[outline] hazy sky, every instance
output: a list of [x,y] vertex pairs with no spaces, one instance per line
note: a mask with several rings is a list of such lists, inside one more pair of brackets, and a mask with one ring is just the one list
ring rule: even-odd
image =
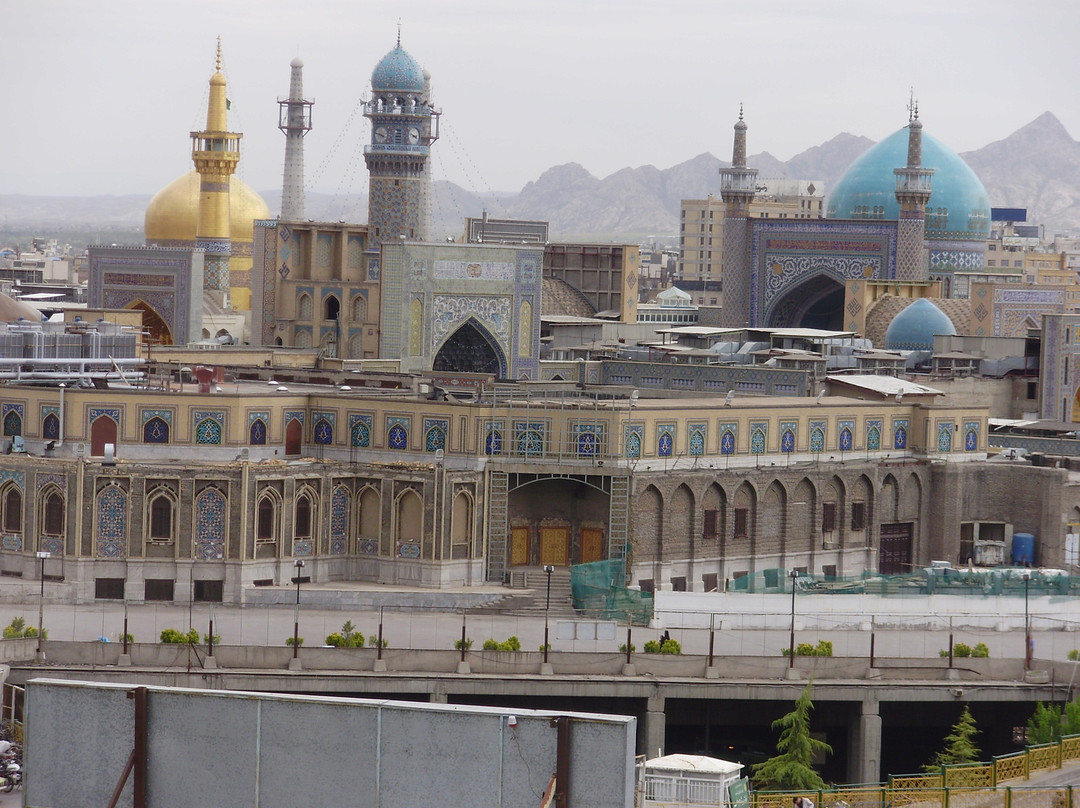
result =
[[230,130],[244,132],[240,176],[258,191],[280,189],[284,137],[277,129],[278,99],[288,95],[289,61],[298,55],[305,61],[305,95],[314,101],[314,127],[305,140],[308,190],[349,195],[367,187],[361,148],[371,135],[357,103],[370,94],[370,70],[394,45],[400,18],[403,46],[432,74],[435,103],[442,108],[442,138],[433,148],[433,175],[475,191],[516,191],[551,166],[575,161],[600,178],[628,165],[667,168],[707,151],[729,160],[732,126],[744,102],[750,153],[765,151],[785,160],[844,131],[878,140],[905,125],[909,88],[913,86],[925,127],[958,152],[973,149],[1003,137],[1050,109],[1075,137],[1080,136],[1080,105],[1075,87],[1080,4],[1077,0],[771,0],[404,0],[395,3],[352,0],[4,0],[0,46],[0,108],[3,118],[0,193],[63,195],[152,193],[191,168],[189,131],[203,128],[217,35],[221,35],[231,102]]

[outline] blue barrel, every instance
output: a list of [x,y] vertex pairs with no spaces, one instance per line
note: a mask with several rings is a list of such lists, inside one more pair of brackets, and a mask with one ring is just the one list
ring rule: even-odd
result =
[[1018,532],[1013,534],[1011,555],[1013,564],[1029,566],[1035,563],[1034,552],[1035,554],[1035,535],[1023,532]]

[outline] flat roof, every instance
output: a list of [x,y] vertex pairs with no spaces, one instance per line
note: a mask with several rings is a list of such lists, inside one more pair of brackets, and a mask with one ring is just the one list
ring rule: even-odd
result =
[[857,375],[827,375],[826,380],[831,383],[843,384],[860,389],[877,393],[883,396],[910,395],[944,395],[943,391],[921,385],[911,381],[890,376],[884,376],[868,374]]

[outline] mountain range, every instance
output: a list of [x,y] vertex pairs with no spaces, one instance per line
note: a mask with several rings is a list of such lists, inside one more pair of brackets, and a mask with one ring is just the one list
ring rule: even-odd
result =
[[[492,217],[547,220],[554,240],[623,240],[636,243],[654,234],[658,241],[673,243],[677,238],[681,200],[719,196],[719,169],[727,164],[708,152],[667,169],[646,166],[622,169],[600,180],[576,162],[551,167],[517,193],[477,195],[444,180],[433,185],[433,238],[456,237],[462,232],[464,216],[479,216],[485,209]],[[1053,114],[1048,111],[1004,139],[961,155],[984,183],[994,207],[1028,208],[1028,222],[1045,224],[1047,237],[1060,233],[1080,234],[1080,145]],[[0,195],[0,244],[18,233],[32,233],[77,243],[61,233],[90,231],[98,241],[140,242],[143,214],[151,195],[103,197],[46,197]],[[826,192],[874,141],[844,132],[783,162],[766,152],[748,157],[747,164],[758,169],[760,179],[785,178],[824,181]],[[306,199],[307,216],[320,220],[366,220],[366,193],[343,198],[312,193]],[[280,191],[262,193],[272,211],[278,208]]]

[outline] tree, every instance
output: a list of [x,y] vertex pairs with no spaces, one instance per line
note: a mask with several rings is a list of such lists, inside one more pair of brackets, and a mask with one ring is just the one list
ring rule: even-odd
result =
[[1034,745],[1055,742],[1062,736],[1080,733],[1080,699],[1068,703],[1065,707],[1064,716],[1053,704],[1038,703],[1034,713],[1028,721],[1028,733],[1027,742]]
[[958,720],[944,740],[945,744],[944,748],[935,754],[931,761],[923,767],[925,771],[936,771],[942,766],[956,764],[978,762],[980,754],[979,748],[975,743],[975,736],[980,733],[968,708],[965,706]]
[[825,782],[813,768],[812,760],[819,753],[832,754],[832,746],[810,735],[810,714],[814,707],[811,700],[812,681],[807,683],[793,710],[772,723],[772,730],[782,730],[776,747],[779,754],[753,766],[753,777],[757,788],[775,790],[818,790],[826,787]]

